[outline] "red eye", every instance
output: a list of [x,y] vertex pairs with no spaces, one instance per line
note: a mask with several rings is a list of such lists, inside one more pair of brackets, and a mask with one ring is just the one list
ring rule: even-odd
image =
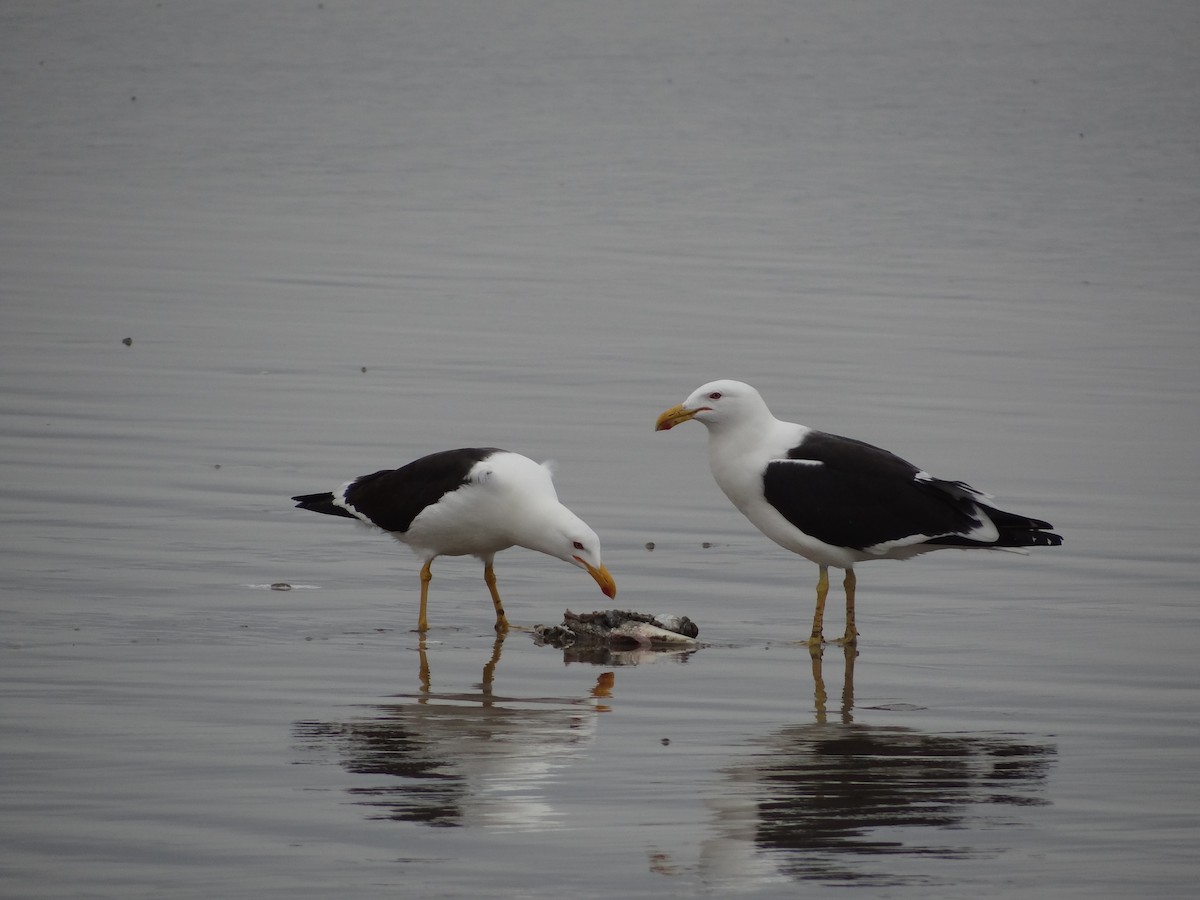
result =
[[709,399],[714,401],[721,399],[722,395],[720,392],[713,392],[709,394]]
[[573,547],[578,550],[584,550],[584,545],[580,541],[573,542]]

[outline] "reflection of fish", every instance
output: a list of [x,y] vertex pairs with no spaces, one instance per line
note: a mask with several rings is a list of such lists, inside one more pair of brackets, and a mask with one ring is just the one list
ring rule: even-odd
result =
[[600,666],[623,667],[655,663],[665,661],[684,663],[696,650],[695,646],[679,647],[653,646],[630,649],[613,649],[606,645],[586,644],[576,644],[562,649],[564,663],[579,663]]
[[611,694],[613,673],[603,672],[587,697],[503,697],[493,694],[492,681],[503,640],[497,640],[492,657],[485,666],[483,682],[474,692],[432,692],[429,668],[422,644],[422,691],[373,708],[373,714],[342,722],[297,722],[293,731],[304,751],[335,751],[344,769],[367,778],[368,783],[349,789],[358,802],[379,811],[379,817],[437,826],[478,825],[510,829],[537,830],[558,825],[558,816],[545,798],[545,787],[560,767],[595,737],[596,714],[609,708],[601,702]]

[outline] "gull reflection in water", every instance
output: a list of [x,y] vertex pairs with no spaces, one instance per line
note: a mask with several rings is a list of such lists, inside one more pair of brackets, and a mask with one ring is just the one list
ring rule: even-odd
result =
[[350,772],[370,777],[370,784],[349,789],[357,801],[372,808],[376,817],[443,827],[474,826],[519,830],[538,830],[558,826],[561,819],[545,797],[544,788],[550,778],[594,738],[597,716],[610,708],[605,703],[613,687],[614,673],[603,672],[585,697],[509,697],[494,693],[493,682],[505,638],[498,636],[475,691],[441,693],[434,690],[425,640],[419,646],[421,684],[418,693],[397,695],[397,702],[374,706],[371,714],[344,722],[298,722],[293,729],[302,750],[316,754],[334,750],[342,766]]
[[[840,707],[831,715],[822,669],[822,650],[813,650],[815,722],[787,726],[753,739],[748,754],[724,770],[725,782],[708,801],[715,834],[700,847],[699,873],[709,882],[746,887],[764,883],[812,880],[830,883],[886,885],[929,881],[922,862],[932,859],[969,859],[998,851],[985,832],[1021,825],[1020,808],[1045,805],[1046,778],[1057,752],[1054,744],[1028,736],[997,733],[926,733],[906,727],[857,724],[853,721],[855,648],[844,648],[844,676]],[[666,873],[670,863],[651,853],[651,869]]]

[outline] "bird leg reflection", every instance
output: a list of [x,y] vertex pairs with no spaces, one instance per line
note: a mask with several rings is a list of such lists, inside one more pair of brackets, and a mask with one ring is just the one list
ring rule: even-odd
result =
[[479,686],[484,696],[490,698],[492,694],[492,686],[496,668],[500,660],[502,648],[506,634],[499,631],[494,642],[491,658],[483,667],[481,684]]
[[[490,659],[485,664],[482,671],[482,681],[475,686],[480,689],[485,698],[490,697],[496,669],[500,660],[504,640],[506,634],[498,634],[494,642]],[[428,658],[426,640],[422,635],[418,643],[420,691],[423,696],[418,702],[426,703],[431,692],[431,672]]]
[[[852,712],[854,701],[854,664],[859,651],[850,644],[842,644],[844,662],[843,685],[840,710],[840,718],[843,725],[853,722]],[[814,682],[814,705],[818,724],[825,724],[827,720],[827,694],[824,681],[822,667],[824,648],[818,645],[809,647],[812,667],[812,674]]]
[[[428,695],[431,689],[430,670],[426,649],[426,642],[423,635],[419,640],[418,646],[419,664],[420,690],[423,695]],[[417,702],[425,703],[427,698],[422,698]]]
[[809,648],[814,686],[814,704],[819,722],[824,722],[826,709],[827,694],[823,677],[822,666],[824,648],[819,644],[811,644]]

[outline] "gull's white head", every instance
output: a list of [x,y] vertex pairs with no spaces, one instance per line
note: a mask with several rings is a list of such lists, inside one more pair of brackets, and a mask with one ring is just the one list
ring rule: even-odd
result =
[[722,428],[764,418],[771,418],[770,412],[758,391],[749,384],[733,380],[718,380],[703,385],[695,390],[685,401],[663,412],[656,421],[656,431],[669,430],[679,424],[693,419],[710,428]]
[[535,521],[527,525],[518,536],[517,544],[563,560],[588,572],[598,584],[604,594],[610,598],[615,598],[616,588],[614,579],[602,563],[600,541],[593,529],[560,502],[540,510]]

